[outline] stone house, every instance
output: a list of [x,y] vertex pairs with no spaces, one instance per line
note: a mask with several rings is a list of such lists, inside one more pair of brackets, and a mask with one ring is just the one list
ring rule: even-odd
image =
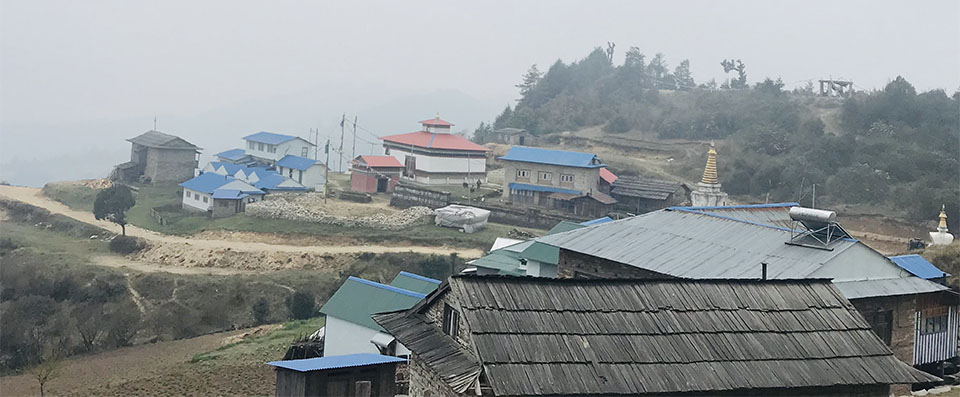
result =
[[[606,181],[600,175],[605,166],[594,154],[517,146],[513,146],[506,155],[498,158],[504,165],[504,188],[501,199],[515,204],[546,207],[590,218],[605,216],[616,202],[614,198],[604,193]],[[607,179],[616,178],[608,170],[609,175]]]
[[409,348],[409,396],[473,396],[708,395],[713,396],[828,395],[888,396],[891,384],[908,384],[940,380],[900,362],[872,332],[870,326],[829,280],[694,280],[558,279],[498,276],[454,276],[426,299],[410,309],[373,315],[373,319]]
[[375,313],[409,308],[421,301],[425,296],[437,288],[441,281],[406,272],[400,272],[389,285],[350,276],[320,309],[320,313],[325,316],[324,356],[331,356],[360,353],[384,354],[394,356],[406,356],[410,352],[401,344],[396,343],[393,337],[371,319],[371,315]]
[[636,176],[621,176],[612,183],[610,195],[618,201],[614,208],[620,211],[635,214],[640,214],[675,206],[689,205],[691,189],[681,182],[668,181]]
[[402,178],[429,185],[474,184],[478,181],[486,184],[486,157],[489,149],[470,141],[464,137],[450,132],[453,124],[438,118],[419,121],[422,127],[420,131],[381,137],[385,155],[393,157],[404,166]]
[[[852,238],[835,220],[835,214],[829,211],[799,208],[795,203],[714,207],[674,207],[612,222],[543,237],[536,240],[560,249],[558,271],[560,277],[607,277],[717,279],[786,279],[829,278],[835,285],[861,312],[882,340],[886,341],[897,357],[911,365],[928,367],[957,356],[958,297],[950,288],[918,277],[868,246]],[[823,217],[812,221],[805,213]]]
[[494,142],[503,144],[525,146],[536,146],[538,142],[538,137],[524,129],[507,127],[505,128],[501,128],[493,131]]
[[200,148],[179,137],[152,130],[127,140],[131,143],[131,161],[115,166],[110,179],[126,182],[171,182],[182,181],[193,177],[198,166]]

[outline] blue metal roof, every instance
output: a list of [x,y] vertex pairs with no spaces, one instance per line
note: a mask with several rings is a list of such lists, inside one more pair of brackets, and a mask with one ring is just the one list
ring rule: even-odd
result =
[[217,189],[212,193],[212,198],[217,199],[240,199],[248,197],[252,194],[257,195],[263,195],[264,193],[258,190],[256,191],[244,191],[237,189]]
[[931,279],[949,276],[950,274],[944,272],[928,261],[919,255],[913,254],[905,255],[889,257],[892,261],[905,270],[920,278],[927,279]]
[[228,160],[237,161],[242,159],[247,155],[243,149],[232,149],[217,154],[214,156]]
[[597,160],[595,154],[577,152],[563,151],[521,146],[514,146],[509,150],[507,154],[498,158],[501,160],[516,161],[574,167],[587,168],[600,168],[606,166]]
[[403,295],[418,298],[423,298],[427,295],[392,286],[371,281],[353,276],[349,276],[347,280],[353,281],[372,286]]
[[255,172],[260,179],[256,182],[252,184],[259,189],[284,190],[292,191],[307,190],[307,188],[303,186],[289,187],[278,187],[278,185],[288,179],[275,171],[269,170],[256,170]]
[[317,161],[312,159],[291,155],[286,155],[277,162],[277,166],[278,166],[300,170],[306,170],[317,163]]
[[266,364],[276,367],[301,372],[314,371],[343,368],[376,365],[390,363],[405,362],[406,360],[401,358],[369,353],[361,353],[337,356],[331,356],[306,359],[273,361]]
[[565,189],[548,186],[535,185],[518,183],[509,183],[509,189],[519,190],[536,191],[541,192],[564,193],[574,195],[578,195],[582,192],[575,190]]
[[279,144],[298,138],[298,137],[289,135],[273,133],[269,132],[262,131],[245,137],[242,139],[256,142],[268,144]]
[[581,221],[580,225],[587,226],[605,223],[614,221],[613,220],[613,219],[609,217],[604,217],[596,219],[582,222]]
[[241,170],[245,170],[248,168],[245,166],[240,164],[236,164],[227,162],[211,162],[210,165],[216,170],[223,167],[227,173],[227,174],[231,175],[235,175],[237,171]]
[[220,175],[212,172],[208,172],[200,175],[189,180],[179,184],[179,186],[192,190],[204,193],[213,193],[218,188],[236,179],[229,176]]

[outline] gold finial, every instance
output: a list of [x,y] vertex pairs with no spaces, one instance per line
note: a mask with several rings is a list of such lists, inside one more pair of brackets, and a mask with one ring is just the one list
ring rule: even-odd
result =
[[707,184],[717,184],[719,183],[718,179],[716,157],[717,153],[713,142],[711,142],[711,146],[708,152],[708,156],[707,161],[701,182]]
[[947,230],[947,216],[945,212],[945,204],[942,204],[941,213],[940,211],[939,220],[939,224],[938,229],[945,231]]

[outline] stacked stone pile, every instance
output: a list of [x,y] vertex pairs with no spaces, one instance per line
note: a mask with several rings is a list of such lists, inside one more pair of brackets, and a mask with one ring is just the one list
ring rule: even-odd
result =
[[263,218],[274,219],[281,219],[328,224],[350,227],[359,227],[389,230],[401,230],[419,224],[427,223],[434,211],[426,207],[411,207],[395,213],[352,217],[333,215],[318,209],[309,208],[299,203],[297,199],[284,197],[275,199],[266,200],[250,204],[246,208],[247,215]]

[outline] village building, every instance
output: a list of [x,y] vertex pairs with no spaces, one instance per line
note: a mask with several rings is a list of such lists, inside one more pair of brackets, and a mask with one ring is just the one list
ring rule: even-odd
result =
[[700,207],[723,206],[727,205],[727,194],[722,191],[717,172],[717,153],[713,144],[711,143],[705,168],[701,181],[698,183],[695,191],[691,192],[691,199],[693,207]]
[[954,239],[953,235],[949,233],[947,226],[947,215],[945,211],[945,205],[943,205],[939,216],[939,222],[937,231],[928,233],[930,234],[931,245],[948,245],[952,243]]
[[276,192],[289,192],[306,191],[308,188],[296,181],[264,166],[257,166],[251,167],[243,165],[226,162],[209,162],[202,170],[203,173],[214,173],[227,176],[231,176],[239,180],[246,182],[267,193]]
[[248,155],[244,149],[231,149],[214,155],[217,159],[218,162],[226,162],[236,164],[251,166],[257,166],[257,160],[252,156]]
[[343,396],[393,397],[397,391],[396,373],[398,364],[404,363],[406,359],[376,354],[353,354],[338,356],[330,356],[306,359],[275,361],[266,363],[276,369],[276,396],[288,397]]
[[182,209],[186,211],[206,213],[213,217],[224,217],[245,211],[246,204],[262,200],[264,195],[263,191],[244,181],[230,176],[213,173],[204,173],[198,176],[179,184],[183,188],[182,201]]
[[493,131],[493,142],[498,143],[511,145],[528,146],[536,146],[538,142],[538,137],[524,129],[507,127],[505,128],[501,128]]
[[380,137],[383,142],[384,154],[393,157],[404,166],[402,177],[423,184],[438,185],[486,183],[486,155],[489,149],[470,141],[462,136],[451,133],[452,123],[442,120],[438,118],[420,121],[423,130],[409,133]]
[[193,177],[198,167],[200,148],[179,137],[152,130],[127,140],[131,143],[131,157],[130,161],[115,166],[110,179],[126,182],[173,182],[182,181]]
[[372,321],[371,315],[380,312],[408,309],[419,302],[440,285],[441,281],[406,272],[400,272],[389,285],[350,276],[320,309],[320,313],[325,315],[324,356],[331,356],[360,353],[383,354],[393,356],[405,356],[410,353],[403,345],[396,343],[395,339],[379,325]]
[[[504,164],[504,187],[501,199],[515,204],[546,207],[586,217],[604,217],[617,201],[604,192],[605,181],[601,176],[601,170],[605,169],[604,164],[594,154],[517,146],[513,146],[506,155],[497,158]],[[606,179],[615,181],[615,175],[611,174]]]
[[616,210],[634,214],[640,214],[675,206],[690,205],[691,190],[685,184],[678,182],[654,179],[640,176],[621,176],[612,183],[611,196],[619,202],[615,206]]
[[326,166],[322,162],[309,158],[298,156],[288,154],[280,159],[275,166],[277,172],[281,175],[293,180],[311,190],[318,191],[322,191],[325,183]]
[[910,254],[906,255],[891,256],[890,259],[899,266],[917,277],[946,285],[946,278],[951,275],[943,271],[921,256],[916,254]]
[[957,356],[958,298],[948,287],[918,277],[858,240],[853,239],[837,222],[834,212],[798,207],[796,203],[720,207],[674,207],[616,221],[538,238],[540,242],[559,248],[559,277],[613,277],[715,279],[786,279],[819,278],[832,279],[837,288],[858,308],[899,359],[912,365],[933,365]]
[[269,165],[274,165],[286,155],[293,155],[305,158],[315,158],[315,144],[310,142],[303,138],[296,136],[261,131],[243,138],[245,142],[245,153],[262,163]]
[[377,193],[392,192],[398,183],[404,170],[404,166],[394,156],[384,156],[362,155],[357,157],[350,163],[351,183],[351,190],[356,192],[371,193]]
[[889,396],[892,385],[940,381],[935,377],[917,370],[896,359],[854,307],[829,280],[687,280],[561,279],[514,277],[454,276],[425,300],[410,309],[373,315],[373,319],[409,348],[409,396],[549,396],[632,395],[783,396],[826,395]]

